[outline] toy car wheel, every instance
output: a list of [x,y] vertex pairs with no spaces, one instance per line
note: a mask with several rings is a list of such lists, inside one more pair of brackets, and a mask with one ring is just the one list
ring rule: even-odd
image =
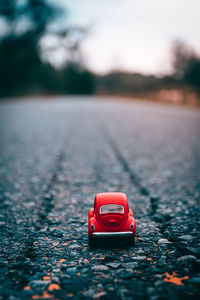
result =
[[135,243],[135,237],[131,237],[133,238],[130,238],[125,241],[127,246],[133,246]]
[[89,245],[90,247],[94,247],[96,245],[95,240],[95,239],[89,236],[88,235]]

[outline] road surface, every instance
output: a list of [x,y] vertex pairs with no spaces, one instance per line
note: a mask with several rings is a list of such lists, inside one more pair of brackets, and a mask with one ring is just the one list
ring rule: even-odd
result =
[[[8,101],[0,103],[0,195],[1,199],[0,226],[1,230],[0,285],[0,294],[2,299],[93,299],[196,299],[199,294],[200,276],[199,268],[200,262],[199,234],[200,222],[199,216],[200,182],[200,109],[195,109],[148,102],[111,100],[104,98],[59,97],[57,98]],[[126,193],[137,222],[137,236],[132,247],[122,244],[93,248],[88,247],[87,224],[87,211],[92,207],[95,193],[106,191],[118,191]]]

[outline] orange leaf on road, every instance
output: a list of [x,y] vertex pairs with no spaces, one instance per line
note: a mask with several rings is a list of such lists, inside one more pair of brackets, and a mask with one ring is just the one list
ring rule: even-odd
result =
[[177,275],[174,271],[171,276],[168,272],[165,273],[166,279],[165,277],[163,281],[166,282],[170,282],[176,285],[184,286],[182,285],[184,285],[182,281],[183,280],[185,280],[189,278],[188,276],[181,277],[177,277]]
[[43,280],[48,281],[50,281],[51,277],[49,276],[43,276]]
[[33,294],[32,299],[44,299],[51,298],[54,296],[47,293],[49,292],[45,291],[44,290],[43,295],[39,296],[41,295],[34,295]]
[[57,284],[52,283],[52,284],[49,285],[48,290],[50,291],[55,290],[59,290],[60,288],[61,287]]
[[62,263],[66,261],[66,259],[60,259],[56,265],[57,266]]

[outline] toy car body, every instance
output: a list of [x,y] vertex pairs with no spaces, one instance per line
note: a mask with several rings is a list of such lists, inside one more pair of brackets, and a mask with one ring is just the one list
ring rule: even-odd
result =
[[133,216],[132,210],[129,208],[128,203],[127,196],[123,193],[100,193],[95,195],[94,208],[91,208],[88,213],[88,227],[89,239],[90,243],[97,238],[134,238],[136,231],[136,222]]

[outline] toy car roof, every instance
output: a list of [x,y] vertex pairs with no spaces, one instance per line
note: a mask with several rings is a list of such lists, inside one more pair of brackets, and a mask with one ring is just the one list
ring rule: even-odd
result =
[[96,194],[95,198],[94,207],[95,209],[99,209],[102,205],[111,204],[123,205],[123,206],[125,210],[128,209],[128,201],[126,195],[126,194],[118,192],[108,192],[106,193],[100,193]]

